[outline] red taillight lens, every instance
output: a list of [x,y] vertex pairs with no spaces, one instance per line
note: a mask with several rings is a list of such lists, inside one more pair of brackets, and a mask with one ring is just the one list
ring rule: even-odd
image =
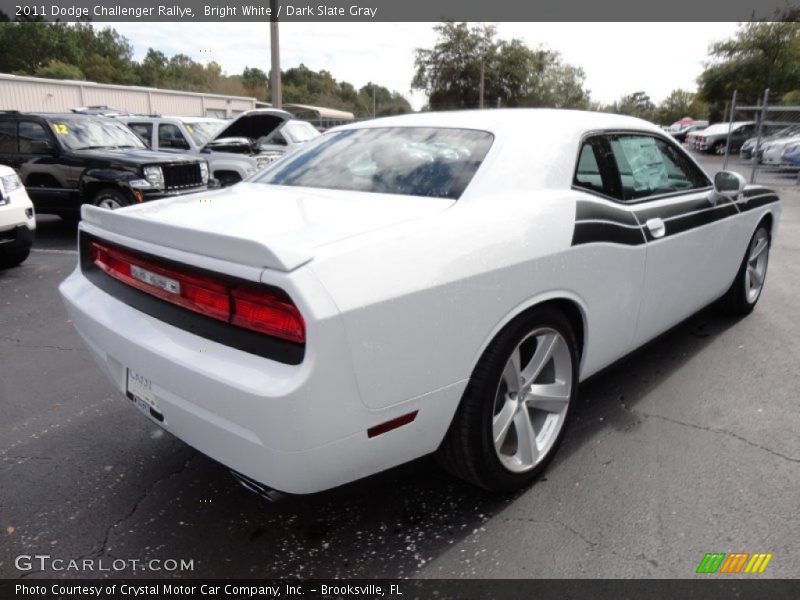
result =
[[298,310],[288,297],[281,297],[277,294],[251,290],[236,289],[232,290],[233,305],[232,324],[296,342],[305,342],[305,331],[304,322]]
[[122,249],[92,241],[90,245],[91,261],[111,277],[149,294],[187,309],[236,326],[294,342],[305,343],[305,324],[300,312],[285,293],[271,288],[252,286],[236,286],[222,278],[185,272]]

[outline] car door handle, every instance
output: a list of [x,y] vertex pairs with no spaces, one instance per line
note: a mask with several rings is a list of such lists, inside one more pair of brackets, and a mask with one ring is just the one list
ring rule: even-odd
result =
[[646,221],[646,225],[651,234],[655,238],[660,238],[664,236],[666,230],[664,221],[660,218],[651,218]]

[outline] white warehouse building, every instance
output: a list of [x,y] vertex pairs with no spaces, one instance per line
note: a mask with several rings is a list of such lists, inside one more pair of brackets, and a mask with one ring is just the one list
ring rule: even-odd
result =
[[83,81],[49,79],[0,73],[0,110],[16,110],[26,112],[68,112],[75,108],[93,106],[106,106],[139,114],[157,114],[206,117],[231,118],[245,111],[256,108],[256,99],[252,97],[235,96],[98,83]]

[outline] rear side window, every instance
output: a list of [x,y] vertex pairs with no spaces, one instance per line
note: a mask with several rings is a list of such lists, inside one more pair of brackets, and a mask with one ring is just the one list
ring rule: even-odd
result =
[[46,143],[51,142],[51,137],[45,128],[39,123],[28,121],[21,121],[19,124],[19,151],[23,154],[32,154],[41,153]]
[[597,159],[595,149],[590,141],[585,141],[580,152],[574,180],[574,185],[582,188],[600,193],[604,193],[603,179]]
[[0,121],[0,153],[11,154],[17,153],[17,135],[16,133],[17,125],[15,121]]
[[152,135],[153,125],[150,123],[129,123],[128,125],[139,137],[143,139],[148,146],[152,146]]
[[681,152],[665,141],[650,135],[620,134],[609,136],[611,151],[618,169],[622,191],[622,200],[635,200],[660,195],[683,192],[710,187],[710,182],[703,172],[690,162]]
[[457,199],[465,190],[487,153],[494,137],[486,131],[448,128],[414,127],[383,127],[344,130],[328,134],[309,142],[268,169],[256,181],[269,184]]

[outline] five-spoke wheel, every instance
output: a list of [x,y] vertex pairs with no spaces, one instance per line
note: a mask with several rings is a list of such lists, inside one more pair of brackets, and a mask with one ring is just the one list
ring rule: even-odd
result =
[[495,450],[500,461],[510,472],[522,472],[533,469],[548,452],[563,427],[572,391],[572,361],[569,349],[563,336],[554,329],[544,328],[535,330],[523,339],[512,352],[505,366],[496,394],[493,421],[493,437]]
[[754,308],[762,293],[767,272],[771,239],[768,224],[762,221],[758,226],[751,239],[735,279],[730,288],[717,304],[719,308],[730,314],[743,315],[750,313]]
[[440,461],[447,469],[460,477],[493,491],[511,491],[529,484],[545,467],[561,442],[577,394],[578,374],[578,348],[574,324],[563,313],[554,307],[545,305],[531,309],[504,327],[485,351],[474,371],[452,423],[438,453]]

